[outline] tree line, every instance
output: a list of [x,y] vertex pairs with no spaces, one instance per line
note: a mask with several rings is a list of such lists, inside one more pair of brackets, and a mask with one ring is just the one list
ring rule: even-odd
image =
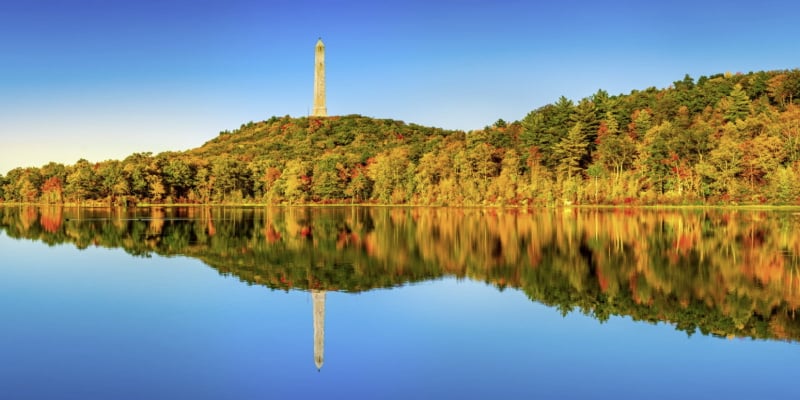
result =
[[265,121],[245,123],[237,130],[223,132],[199,148],[182,152],[136,153],[124,159],[94,163],[81,159],[71,166],[52,162],[41,167],[15,168],[0,178],[0,198],[7,202],[90,204],[183,203],[227,204],[376,203],[385,204],[546,206],[568,204],[721,204],[751,203],[798,204],[800,190],[800,69],[703,76],[696,80],[687,76],[664,89],[651,88],[613,96],[602,90],[577,102],[562,97],[514,122],[499,120],[491,126],[468,132],[447,130],[355,115],[331,117],[273,117]]

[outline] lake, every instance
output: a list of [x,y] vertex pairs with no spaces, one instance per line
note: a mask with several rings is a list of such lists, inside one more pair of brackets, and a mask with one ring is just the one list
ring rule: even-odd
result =
[[800,362],[800,214],[780,211],[591,209],[529,210],[354,207],[77,209],[4,206],[0,214],[0,399],[130,399],[159,398],[224,399],[300,398],[760,398],[797,398],[796,376]]

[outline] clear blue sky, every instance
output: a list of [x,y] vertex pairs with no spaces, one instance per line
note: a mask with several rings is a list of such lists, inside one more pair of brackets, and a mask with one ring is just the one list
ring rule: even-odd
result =
[[50,160],[71,164],[83,157],[91,161],[122,158],[134,152],[180,150],[196,147],[227,129],[275,115],[306,116],[312,104],[314,44],[320,35],[326,43],[328,111],[332,115],[353,113],[455,129],[478,129],[499,119],[516,120],[563,95],[576,100],[603,88],[613,95],[651,86],[664,87],[688,74],[695,78],[716,73],[800,68],[800,42],[795,35],[800,4],[792,0],[733,1],[501,1],[312,1],[96,0],[6,0],[0,6],[0,174],[18,166],[40,166]]

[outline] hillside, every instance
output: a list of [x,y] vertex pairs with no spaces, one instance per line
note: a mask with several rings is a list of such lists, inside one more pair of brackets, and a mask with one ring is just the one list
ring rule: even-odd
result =
[[421,154],[428,151],[444,138],[456,132],[422,126],[389,119],[377,119],[356,115],[347,115],[322,118],[312,117],[293,118],[289,117],[273,117],[266,121],[243,124],[238,130],[220,132],[219,136],[207,142],[203,146],[187,151],[188,154],[204,158],[214,158],[224,155],[234,157],[245,162],[256,160],[280,160],[287,159],[314,160],[325,154],[333,153],[345,155],[355,163],[364,163],[379,152],[402,146],[411,146],[414,154]]
[[531,112],[521,120],[509,123],[499,120],[491,126],[466,133],[360,116],[279,118],[245,124],[236,130],[223,132],[199,148],[183,152],[133,154],[125,159],[91,163],[82,159],[72,166],[51,163],[40,168],[17,168],[0,179],[0,198],[7,202],[78,203],[84,202],[126,204],[138,203],[363,203],[445,205],[519,205],[602,204],[797,203],[800,192],[794,183],[800,178],[800,69],[742,74],[720,74],[695,80],[687,76],[664,89],[652,88],[614,96],[602,90],[575,103],[565,97]]

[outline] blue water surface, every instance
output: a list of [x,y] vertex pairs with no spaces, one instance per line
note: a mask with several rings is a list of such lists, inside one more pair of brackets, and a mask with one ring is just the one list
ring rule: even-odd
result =
[[666,324],[649,324],[612,316],[605,324],[576,312],[563,316],[558,310],[530,301],[522,292],[512,289],[501,291],[482,282],[451,278],[356,294],[328,292],[326,298],[324,365],[318,370],[314,362],[311,294],[303,291],[277,291],[249,285],[232,276],[222,276],[196,259],[181,257],[133,257],[121,250],[90,247],[84,250],[10,238],[0,235],[0,399],[107,399],[418,398],[743,398],[797,398],[796,379],[800,348],[793,343],[687,335]]

